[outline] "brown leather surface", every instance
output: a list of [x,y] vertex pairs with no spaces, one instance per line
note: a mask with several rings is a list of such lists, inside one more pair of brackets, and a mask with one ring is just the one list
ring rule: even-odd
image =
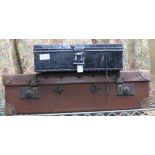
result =
[[[81,83],[92,83],[97,82],[101,83],[107,81],[105,80],[106,76],[105,73],[84,73],[80,74],[74,73],[55,73],[49,74],[27,74],[9,75],[4,75],[3,77],[3,81],[4,85],[16,85],[14,86],[21,85],[29,85],[31,80],[32,80],[33,76],[37,76],[37,81],[39,85],[46,84],[62,84]],[[136,81],[150,81],[150,74],[148,70],[144,70],[142,71],[121,71],[120,75],[123,79],[125,82]],[[111,73],[109,72],[108,74],[109,78],[109,82],[116,82],[116,75],[115,73]]]
[[61,95],[58,94],[52,91],[56,86],[58,86],[57,84],[41,85],[38,87],[39,93],[39,99],[25,100],[21,100],[20,97],[20,87],[22,86],[14,86],[16,85],[10,86],[6,86],[6,102],[14,106],[16,110],[17,114],[36,113],[40,113],[63,112],[68,112],[87,111],[108,110],[125,109],[129,109],[140,108],[140,103],[142,99],[148,97],[149,95],[149,82],[131,82],[135,84],[135,89],[136,95],[134,96],[117,96],[116,89],[116,84],[114,83],[109,83],[108,86],[108,90],[109,88],[108,94],[106,93],[105,88],[105,83],[101,83],[97,84],[100,88],[100,90],[96,93],[91,93],[90,88],[92,85],[92,83],[74,84],[61,84],[62,87],[63,85],[64,91]]

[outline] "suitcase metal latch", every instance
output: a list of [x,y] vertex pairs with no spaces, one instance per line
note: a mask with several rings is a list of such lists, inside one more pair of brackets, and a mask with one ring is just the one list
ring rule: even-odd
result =
[[38,99],[39,97],[38,88],[38,84],[37,80],[36,75],[33,75],[30,81],[30,86],[25,86],[21,87],[20,92],[20,98],[23,99]]
[[26,86],[28,87],[24,86],[26,87],[21,87],[21,93],[20,98],[23,99],[38,99],[39,98],[38,93],[38,88],[36,87],[32,87]]
[[77,71],[78,73],[82,73],[83,71],[84,62],[84,58],[83,53],[84,55],[84,51],[83,47],[78,48],[80,47],[76,47],[75,46],[74,51],[76,51],[75,55],[74,62],[73,64],[77,66]]
[[118,84],[117,87],[117,95],[120,96],[134,96],[135,94],[135,88],[134,84]]
[[77,71],[78,73],[82,73],[83,71],[84,61],[83,52],[78,52],[80,53],[76,53],[75,56],[74,63],[73,64],[77,66]]

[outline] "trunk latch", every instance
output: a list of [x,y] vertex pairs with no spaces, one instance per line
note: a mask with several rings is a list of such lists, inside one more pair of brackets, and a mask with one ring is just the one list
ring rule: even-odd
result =
[[135,94],[135,85],[133,84],[118,84],[117,87],[117,95],[120,96],[134,96]]
[[20,98],[23,99],[38,99],[39,97],[38,88],[38,84],[36,75],[33,75],[30,81],[30,86],[25,86],[21,87],[20,92]]
[[75,52],[74,63],[72,64],[76,65],[77,69],[78,74],[79,73],[82,73],[83,71],[83,67],[85,63],[84,62],[84,51],[83,47],[78,48],[80,47],[75,47],[74,50],[76,53]]

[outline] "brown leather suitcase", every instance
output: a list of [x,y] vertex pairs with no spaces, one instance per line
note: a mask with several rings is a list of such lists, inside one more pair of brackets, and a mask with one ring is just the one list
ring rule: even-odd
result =
[[99,111],[110,110],[134,109],[141,108],[141,101],[145,98],[149,96],[149,86],[150,76],[149,71],[122,71],[118,74],[112,72],[108,73],[99,72],[95,73],[84,73],[80,74],[72,73],[53,73],[22,75],[3,75],[3,82],[5,86],[6,101],[6,105],[12,106],[15,110],[17,115],[18,114],[48,113],[67,112]]

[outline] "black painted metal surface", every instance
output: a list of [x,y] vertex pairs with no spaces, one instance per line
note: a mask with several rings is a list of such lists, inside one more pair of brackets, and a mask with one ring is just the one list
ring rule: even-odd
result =
[[82,65],[83,67],[83,71],[107,71],[105,70],[112,71],[118,71],[122,69],[123,68],[122,61],[123,45],[121,44],[100,44],[96,45],[90,44],[85,44],[81,45],[35,45],[34,47],[35,71],[38,72],[56,72],[63,71],[61,72],[68,71],[77,71],[77,65]]

